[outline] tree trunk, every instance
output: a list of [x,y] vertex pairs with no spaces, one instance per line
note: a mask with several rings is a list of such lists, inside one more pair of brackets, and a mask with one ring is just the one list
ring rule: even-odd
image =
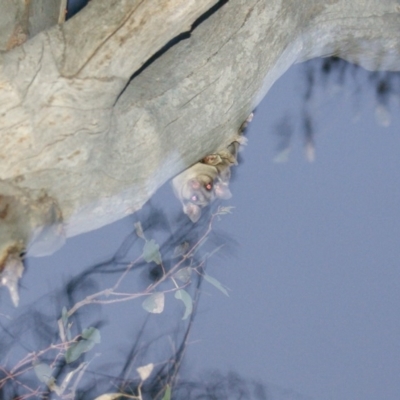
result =
[[[400,70],[400,3],[396,0],[306,0],[231,0],[227,1],[205,0],[93,0],[71,20],[35,34],[60,20],[64,6],[59,2],[51,18],[39,18],[26,43],[8,46],[18,21],[11,28],[0,18],[1,44],[6,51],[1,55],[0,90],[0,180],[0,217],[4,222],[0,227],[0,267],[12,245],[23,248],[44,223],[53,222],[57,228],[51,230],[51,234],[71,236],[103,226],[139,209],[163,183],[207,154],[227,145],[242,123],[278,78],[294,63],[317,57],[336,55],[371,69]],[[6,11],[26,18],[26,12],[15,7]],[[30,218],[16,218],[20,210]],[[211,9],[207,18],[197,19]]]

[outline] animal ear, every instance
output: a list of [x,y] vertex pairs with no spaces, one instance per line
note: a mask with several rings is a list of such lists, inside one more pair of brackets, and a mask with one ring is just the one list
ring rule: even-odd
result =
[[190,218],[193,223],[197,222],[199,219],[201,215],[201,209],[199,206],[189,202],[189,203],[184,204],[183,209],[184,213]]
[[228,199],[232,197],[232,195],[227,184],[225,183],[219,182],[214,185],[214,190],[216,197],[223,199]]
[[220,155],[218,154],[210,154],[202,159],[202,162],[206,164],[214,166],[219,164],[222,163],[222,159]]
[[230,169],[228,166],[227,168],[221,169],[219,178],[220,182],[226,186],[229,182],[231,176]]

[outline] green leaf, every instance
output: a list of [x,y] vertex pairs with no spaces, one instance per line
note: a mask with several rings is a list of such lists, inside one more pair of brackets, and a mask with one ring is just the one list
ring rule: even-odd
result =
[[150,262],[154,261],[156,264],[160,265],[161,263],[161,255],[159,251],[159,246],[155,241],[154,239],[151,240],[146,242],[144,246],[143,253],[143,258],[144,258],[146,262]]
[[221,249],[224,245],[225,244],[221,245],[216,248],[210,253],[208,253],[208,252],[204,255],[203,260],[205,260],[212,257],[214,254],[221,250]]
[[89,327],[91,328],[84,329],[82,333],[82,338],[93,342],[96,344],[97,344],[101,342],[101,338],[100,331],[97,329],[93,327]]
[[179,270],[174,274],[172,275],[177,279],[184,283],[190,282],[189,281],[191,277],[192,269],[191,267],[185,267]]
[[83,353],[88,350],[87,345],[91,343],[90,341],[82,340],[78,342],[71,345],[66,352],[65,357],[67,363],[71,363],[77,360],[82,354]]
[[184,290],[180,289],[175,292],[175,298],[180,300],[184,303],[185,307],[185,313],[182,319],[183,320],[187,319],[192,312],[193,310],[193,304],[192,299],[188,293]]
[[65,354],[65,360],[67,364],[71,363],[75,361],[84,353],[86,349],[82,342],[86,342],[86,340],[82,340],[77,343],[75,343],[70,346]]
[[171,389],[169,385],[167,385],[165,393],[162,399],[163,400],[171,400]]
[[218,209],[218,213],[219,215],[232,214],[232,210],[236,207],[230,206],[228,206],[224,207],[220,206]]
[[207,274],[204,274],[203,276],[206,281],[207,281],[218,289],[227,296],[229,297],[229,295],[227,291],[216,278],[214,278]]
[[187,242],[183,242],[183,243],[175,247],[173,255],[174,258],[182,256],[186,253],[189,247],[189,243]]
[[142,306],[148,312],[157,314],[163,312],[165,300],[165,297],[163,292],[156,292],[147,298],[143,301]]
[[43,363],[38,364],[34,366],[34,371],[39,380],[47,385],[49,383],[54,379],[52,376],[53,372],[52,368],[47,364]]
[[71,345],[68,349],[65,356],[67,364],[77,360],[81,355],[81,354],[90,350],[95,346],[93,345],[100,343],[101,337],[99,330],[93,327],[89,327],[91,328],[84,329],[81,335],[83,339],[78,342]]

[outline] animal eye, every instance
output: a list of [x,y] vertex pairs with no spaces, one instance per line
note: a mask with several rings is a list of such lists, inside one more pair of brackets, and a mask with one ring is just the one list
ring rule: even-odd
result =
[[205,187],[207,191],[211,191],[213,187],[212,183],[209,183],[205,185]]
[[196,201],[198,200],[197,196],[195,195],[194,194],[191,198],[191,200],[195,202]]

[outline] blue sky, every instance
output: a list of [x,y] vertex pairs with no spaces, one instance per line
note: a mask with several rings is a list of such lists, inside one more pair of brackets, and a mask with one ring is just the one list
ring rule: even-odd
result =
[[[304,159],[302,138],[299,134],[292,139],[292,151],[287,163],[273,163],[275,140],[271,132],[280,116],[296,116],[301,108],[303,81],[303,65],[292,68],[274,85],[260,106],[248,133],[249,143],[242,154],[244,162],[238,167],[238,178],[232,185],[234,214],[223,219],[221,227],[238,241],[235,256],[210,261],[209,271],[232,290],[228,299],[212,289],[203,298],[192,339],[197,342],[189,350],[189,364],[199,370],[205,367],[236,370],[243,375],[298,392],[313,399],[397,399],[400,395],[400,289],[400,189],[399,185],[400,155],[399,117],[394,108],[391,127],[381,127],[375,119],[376,98],[365,71],[359,71],[358,78],[363,90],[358,94],[354,94],[355,82],[347,81],[343,88],[332,83],[327,91],[318,89],[311,108],[316,128],[316,161],[310,164]],[[398,108],[398,100],[394,99],[393,106]]]

